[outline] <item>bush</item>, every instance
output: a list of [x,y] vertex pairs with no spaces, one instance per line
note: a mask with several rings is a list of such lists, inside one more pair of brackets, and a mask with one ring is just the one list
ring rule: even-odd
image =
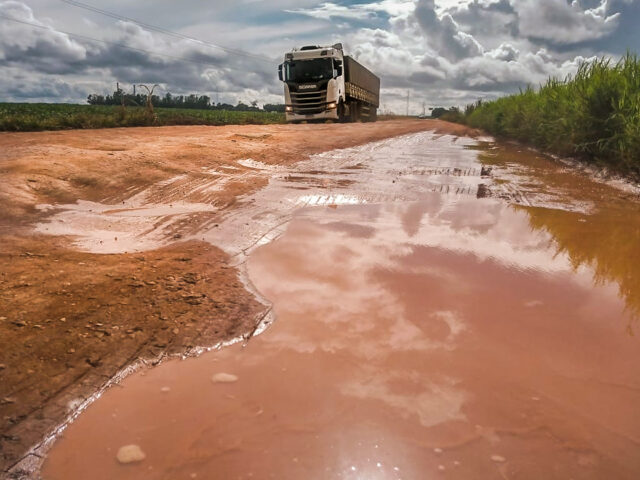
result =
[[279,112],[249,111],[204,110],[171,108],[155,108],[156,118],[150,116],[144,107],[129,107],[97,105],[51,104],[20,104],[0,103],[0,131],[30,131],[81,128],[101,128],[162,125],[207,125],[284,123],[285,115]]
[[501,137],[513,138],[551,152],[563,155],[575,155],[589,161],[610,165],[618,170],[638,176],[640,172],[640,62],[637,56],[629,53],[616,64],[605,58],[583,63],[576,74],[563,80],[551,78],[536,91],[529,87],[515,95],[488,102],[479,102],[466,108],[465,113],[459,121]]

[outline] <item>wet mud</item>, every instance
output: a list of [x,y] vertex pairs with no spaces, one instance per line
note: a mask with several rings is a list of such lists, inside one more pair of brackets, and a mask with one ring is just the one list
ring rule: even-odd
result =
[[392,121],[373,124],[335,125],[281,125],[209,127],[195,126],[0,134],[0,291],[0,471],[11,470],[10,476],[33,478],[52,435],[103,389],[142,361],[154,364],[170,355],[187,355],[255,333],[269,308],[257,300],[234,258],[194,233],[216,228],[243,203],[243,198],[265,187],[272,172],[307,158],[310,154],[349,147],[404,134],[432,129],[461,134],[469,129],[441,122]]
[[[640,301],[640,203],[634,191],[622,191],[573,172],[553,160],[514,146],[428,133],[421,133],[315,156],[290,168],[251,166],[268,174],[267,186],[243,198],[242,204],[215,226],[194,230],[193,236],[220,247],[245,271],[259,293],[273,303],[276,322],[250,341],[136,373],[107,391],[63,432],[44,464],[43,479],[338,478],[516,478],[633,479],[640,475],[639,346],[636,334]],[[79,237],[78,249],[97,244],[87,228]]]

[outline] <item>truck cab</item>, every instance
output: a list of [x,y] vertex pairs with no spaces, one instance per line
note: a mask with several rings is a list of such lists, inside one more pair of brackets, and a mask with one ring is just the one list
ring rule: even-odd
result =
[[[375,111],[379,94],[379,79],[366,69],[352,59],[344,55],[342,44],[335,44],[330,47],[306,46],[285,54],[284,62],[278,68],[279,79],[284,82],[285,107],[286,121],[291,122],[322,120],[329,121],[371,119],[375,119]],[[349,65],[353,65],[352,69],[361,69],[360,76],[367,85],[358,85],[349,81]],[[363,95],[362,99],[354,98],[356,92]],[[376,92],[366,92],[367,88]],[[377,79],[377,91],[375,84]]]

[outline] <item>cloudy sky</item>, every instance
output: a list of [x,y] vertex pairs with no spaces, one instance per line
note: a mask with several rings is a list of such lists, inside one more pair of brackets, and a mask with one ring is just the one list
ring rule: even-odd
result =
[[[110,16],[77,6],[78,0],[0,0],[0,101],[84,102],[88,94],[112,92],[117,80],[128,90],[133,83],[161,84],[160,93],[202,93],[224,102],[282,103],[282,89],[275,72],[283,53],[298,45],[344,43],[346,50],[382,77],[382,110],[403,113],[409,91],[412,113],[420,113],[425,107],[458,105],[511,92],[530,83],[536,85],[549,76],[564,76],[573,72],[582,60],[602,55],[620,56],[628,49],[640,53],[640,0],[382,0],[367,2],[363,0],[324,1],[306,0],[136,0],[82,0],[83,4],[114,14]],[[157,30],[165,29],[183,36],[168,35]],[[198,43],[185,37],[203,40]]]

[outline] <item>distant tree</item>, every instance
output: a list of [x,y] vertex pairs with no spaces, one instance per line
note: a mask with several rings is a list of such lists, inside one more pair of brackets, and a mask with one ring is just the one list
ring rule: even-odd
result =
[[105,105],[105,98],[103,95],[91,94],[87,97],[87,102],[91,105]]
[[[126,93],[118,86],[112,94],[108,95],[92,94],[87,97],[87,102],[92,105],[118,105],[123,109],[127,106],[135,105],[140,106],[146,106],[147,110],[153,115],[153,107],[168,108],[201,109],[239,111],[262,111],[258,106],[258,100],[252,100],[249,105],[239,100],[238,105],[233,105],[226,103],[221,103],[213,104],[210,97],[206,95],[193,94],[185,95],[174,95],[169,92],[165,93],[162,97],[154,94],[154,90],[159,86],[155,85],[150,89],[144,85],[140,85],[141,89],[146,89],[146,94],[140,93],[134,94]],[[284,105],[280,104],[265,104],[263,110],[269,112],[284,112]]]
[[443,120],[459,123],[463,123],[464,116],[458,107],[451,107],[444,113],[439,117]]
[[143,88],[147,91],[146,102],[145,102],[148,114],[152,117],[155,123],[157,117],[154,112],[154,100],[158,102],[159,97],[153,95],[154,90],[160,85],[156,84],[152,86],[150,89],[147,85],[141,84],[138,87]]
[[263,108],[264,111],[271,112],[285,112],[285,105],[283,104],[265,104]]
[[433,109],[431,115],[432,118],[439,118],[448,111],[446,109],[442,107],[437,107]]

